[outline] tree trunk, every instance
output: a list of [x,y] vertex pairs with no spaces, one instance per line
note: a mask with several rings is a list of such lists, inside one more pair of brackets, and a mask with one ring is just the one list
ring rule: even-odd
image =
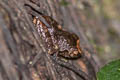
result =
[[[85,34],[83,28],[89,22],[86,17],[87,13],[86,14],[87,11],[94,16],[94,13],[91,6],[90,6],[89,2],[80,0],[81,3],[83,3],[79,5],[84,7],[88,11],[76,7],[76,1],[72,0],[69,0],[69,3],[64,0],[25,0],[27,1],[21,0],[0,0],[0,80],[82,80],[86,79],[91,80],[96,80],[96,73],[98,70],[98,61],[93,48],[92,48],[84,34]],[[80,46],[84,55],[79,58],[74,60],[70,59],[64,59],[65,62],[70,64],[72,65],[68,66],[65,64],[62,66],[53,61],[50,56],[53,56],[46,53],[46,49],[39,35],[36,31],[32,22],[32,18],[30,14],[28,14],[32,11],[36,11],[36,12],[51,16],[54,19],[65,29],[70,32],[72,31],[78,35],[80,39]],[[75,70],[71,68],[76,68],[79,70],[83,70],[81,71],[83,74],[87,74],[88,77],[85,76],[74,71]],[[33,63],[34,59],[39,53],[39,58],[35,64],[34,63],[34,67],[29,65]],[[32,7],[28,6],[32,2],[31,6]]]

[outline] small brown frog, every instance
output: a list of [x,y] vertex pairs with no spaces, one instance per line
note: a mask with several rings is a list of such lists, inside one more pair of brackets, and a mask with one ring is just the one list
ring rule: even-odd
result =
[[[61,56],[67,58],[77,58],[82,55],[82,53],[81,49],[79,45],[79,38],[76,34],[68,32],[67,31],[62,29],[60,25],[53,19],[49,16],[46,16],[40,13],[42,12],[39,11],[39,7],[36,8],[36,5],[28,1],[25,4],[33,9],[34,7],[35,11],[36,12],[32,11],[31,12],[33,13],[29,13],[34,17],[33,22],[35,26],[37,31],[44,42],[47,49],[45,50],[47,50],[49,54],[53,55],[54,56],[50,56],[53,61],[61,66],[66,68],[72,71],[82,78],[84,80],[92,80],[87,74],[80,69],[77,68],[79,67],[76,67],[68,62],[65,62],[65,61],[60,58],[62,57],[58,57],[56,56]],[[41,55],[39,54],[37,54],[33,60],[31,66],[34,66],[36,62],[40,59]],[[35,17],[37,13],[39,17]]]
[[81,55],[82,52],[81,51],[79,44],[79,38],[76,34],[68,32],[62,29],[60,25],[53,19],[49,16],[46,16],[42,15],[42,18],[36,17],[33,19],[34,26],[35,24],[36,29],[38,32],[40,36],[45,43],[45,45],[49,54],[59,53],[58,54],[58,55],[66,58],[76,58]]

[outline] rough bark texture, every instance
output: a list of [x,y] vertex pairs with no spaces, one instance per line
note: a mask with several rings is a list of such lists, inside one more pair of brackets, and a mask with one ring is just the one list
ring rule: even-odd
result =
[[[63,66],[63,67],[55,63],[51,58],[49,54],[45,53],[46,52],[42,42],[41,39],[36,31],[33,26],[32,20],[29,14],[30,8],[24,6],[26,5],[23,4],[27,3],[27,1],[21,0],[0,0],[0,80],[83,80],[83,79],[71,70]],[[92,8],[89,4],[89,2],[80,0],[82,7],[83,5],[86,9],[87,10],[82,10],[78,8],[75,6],[76,4],[74,0],[69,0],[67,5],[63,4],[62,0],[29,0],[33,3],[37,5],[40,10],[41,13],[51,16],[60,24],[66,29],[75,33],[79,36],[80,40],[80,45],[84,54],[84,56],[78,59],[74,60],[70,60],[65,59],[64,61],[65,61],[71,64],[71,66],[75,66],[76,68],[80,69],[86,73],[90,77],[89,80],[96,80],[96,73],[98,69],[97,58],[95,54],[94,50],[87,40],[84,34],[84,30],[82,28],[86,25],[88,25],[89,21],[86,17],[88,10],[94,17],[94,11],[93,13]],[[37,54],[39,54],[40,58],[34,66],[29,66],[28,63],[29,65]],[[97,25],[92,25],[95,26]]]

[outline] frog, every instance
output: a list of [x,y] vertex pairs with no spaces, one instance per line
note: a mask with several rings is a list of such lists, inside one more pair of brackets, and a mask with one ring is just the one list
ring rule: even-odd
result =
[[47,52],[52,55],[58,53],[57,55],[65,58],[76,58],[81,56],[82,52],[79,44],[80,42],[79,37],[74,33],[69,32],[62,28],[62,26],[58,24],[58,22],[51,17],[50,16],[46,16],[42,15],[42,19],[38,17],[34,17],[33,21],[35,28],[40,36],[44,42],[45,44],[46,49],[47,47]]
[[67,62],[65,62],[59,58],[58,58],[59,56],[64,58],[71,59],[77,59],[82,56],[82,51],[79,44],[80,42],[79,37],[74,33],[69,32],[64,29],[61,28],[63,27],[56,22],[58,21],[55,21],[52,17],[48,16],[46,16],[42,15],[41,19],[40,17],[34,17],[33,22],[33,23],[35,27],[35,28],[42,39],[44,41],[46,49],[48,53],[48,54],[53,55],[55,54],[55,57],[52,57],[52,60],[58,64],[65,67],[69,69],[75,73],[80,76],[85,80],[90,80],[90,79],[87,74],[82,71],[83,70],[78,69],[74,66]]
[[[59,65],[72,71],[82,78],[82,79],[87,80],[93,80],[87,75],[89,74],[87,74],[80,69],[79,69],[75,66],[71,64],[70,63],[65,61],[67,58],[67,60],[70,59],[68,60],[78,59],[78,58],[83,56],[84,55],[82,50],[79,44],[80,44],[80,40],[78,36],[74,33],[68,31],[62,28],[62,26],[55,20],[50,16],[45,15],[42,13],[40,12],[43,10],[39,11],[39,7],[38,7],[34,4],[28,1],[28,2],[25,3],[25,5],[30,7],[35,11],[30,11],[33,12],[28,14],[32,15],[33,20],[32,21],[35,28],[43,42],[44,42],[46,50],[48,54],[53,55],[51,56],[49,56],[52,61]],[[39,54],[37,54],[30,65],[31,66],[35,66],[35,63],[40,59],[41,55]],[[65,58],[65,60],[61,59],[61,57]],[[56,56],[53,56],[54,54]]]

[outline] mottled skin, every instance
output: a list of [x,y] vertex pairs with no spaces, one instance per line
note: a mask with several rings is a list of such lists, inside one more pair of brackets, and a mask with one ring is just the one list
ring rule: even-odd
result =
[[58,52],[58,55],[63,57],[70,58],[75,58],[81,55],[81,50],[79,46],[79,38],[76,34],[68,32],[62,29],[60,25],[54,20],[51,17],[47,16],[43,16],[42,15],[43,19],[36,17],[34,18],[33,23],[34,23],[37,30],[39,34],[42,38],[45,43],[45,45],[47,48],[49,54],[53,54]]

